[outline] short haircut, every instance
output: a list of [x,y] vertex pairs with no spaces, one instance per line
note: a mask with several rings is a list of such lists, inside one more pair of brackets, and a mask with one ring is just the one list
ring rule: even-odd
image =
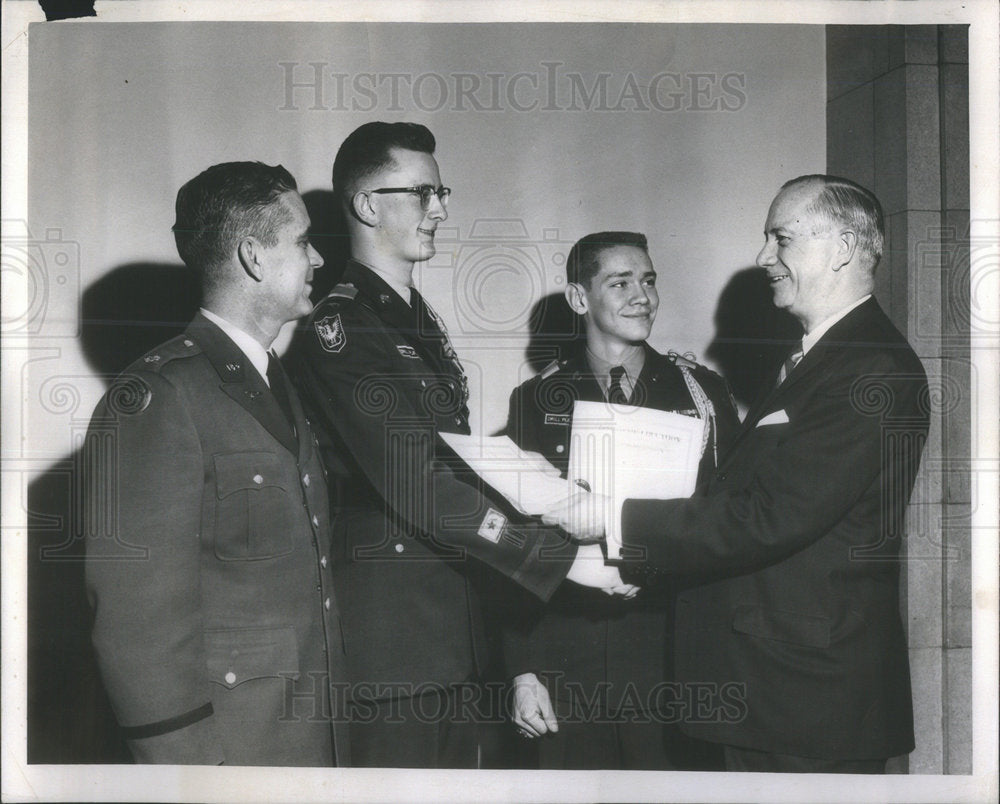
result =
[[259,162],[232,162],[214,165],[183,185],[178,193],[175,206],[176,220],[172,228],[179,255],[188,267],[199,272],[204,286],[215,285],[221,278],[218,269],[230,258],[240,238],[254,236],[265,246],[276,245],[278,228],[291,219],[291,213],[283,203],[276,203],[284,193],[297,190],[296,182],[289,172],[280,165],[272,167]]
[[781,190],[815,183],[819,185],[816,197],[809,206],[809,211],[826,219],[831,225],[848,227],[857,234],[864,267],[873,272],[881,259],[884,247],[884,215],[879,201],[872,192],[851,180],[831,175],[813,174],[798,177],[787,182],[782,186]]
[[420,124],[404,122],[391,123],[381,122],[371,122],[363,125],[352,132],[341,145],[334,160],[332,175],[333,190],[345,206],[349,206],[352,197],[368,179],[378,172],[395,164],[390,150],[396,148],[433,154],[436,146],[435,138],[428,128]]
[[622,231],[613,231],[588,234],[576,242],[570,250],[566,264],[567,282],[581,284],[589,290],[591,282],[599,271],[599,255],[605,250],[619,246],[629,246],[639,248],[648,254],[647,237],[641,233]]

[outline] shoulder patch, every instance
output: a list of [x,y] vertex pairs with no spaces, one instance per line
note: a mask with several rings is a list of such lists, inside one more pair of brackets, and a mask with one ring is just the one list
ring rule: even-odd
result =
[[332,353],[339,353],[346,345],[347,341],[340,314],[340,313],[314,321],[313,326],[322,347],[326,351]]
[[135,415],[144,411],[149,405],[152,400],[152,391],[146,382],[138,376],[133,374],[123,374],[114,380],[108,390],[106,395],[108,410],[117,415]]

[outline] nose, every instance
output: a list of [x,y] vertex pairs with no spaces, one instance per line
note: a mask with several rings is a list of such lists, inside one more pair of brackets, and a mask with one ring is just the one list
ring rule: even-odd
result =
[[776,252],[774,243],[768,238],[758,254],[756,260],[757,267],[765,268],[776,263]]
[[632,296],[630,302],[633,305],[650,305],[650,298],[647,286],[641,282],[634,284]]
[[427,214],[432,220],[441,221],[447,220],[448,215],[446,206],[436,194],[431,196],[431,199],[428,207]]
[[323,266],[325,262],[323,258],[310,242],[308,254],[309,258],[309,263],[312,269],[316,270]]

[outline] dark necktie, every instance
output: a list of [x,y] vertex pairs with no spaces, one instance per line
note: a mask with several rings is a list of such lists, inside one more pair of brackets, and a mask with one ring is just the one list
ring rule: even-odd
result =
[[272,393],[287,419],[294,435],[295,433],[294,417],[289,398],[289,381],[280,360],[274,352],[269,350],[268,355],[267,378]]
[[613,404],[626,404],[628,399],[622,386],[622,380],[625,374],[625,370],[623,366],[616,366],[610,369],[610,383],[608,391],[608,401]]
[[787,378],[802,358],[804,355],[801,340],[794,351],[787,357],[783,363],[779,373],[777,385],[781,385]]

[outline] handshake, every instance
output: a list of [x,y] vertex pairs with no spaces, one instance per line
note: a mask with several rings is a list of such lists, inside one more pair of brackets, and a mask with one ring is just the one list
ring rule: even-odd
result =
[[566,578],[579,585],[602,589],[606,594],[631,599],[638,593],[640,587],[624,583],[617,567],[607,565],[600,544],[607,529],[606,524],[608,515],[614,515],[610,498],[605,496],[581,491],[570,496],[561,504],[542,514],[542,522],[551,525],[557,525],[570,534],[572,540],[580,545],[576,558]]

